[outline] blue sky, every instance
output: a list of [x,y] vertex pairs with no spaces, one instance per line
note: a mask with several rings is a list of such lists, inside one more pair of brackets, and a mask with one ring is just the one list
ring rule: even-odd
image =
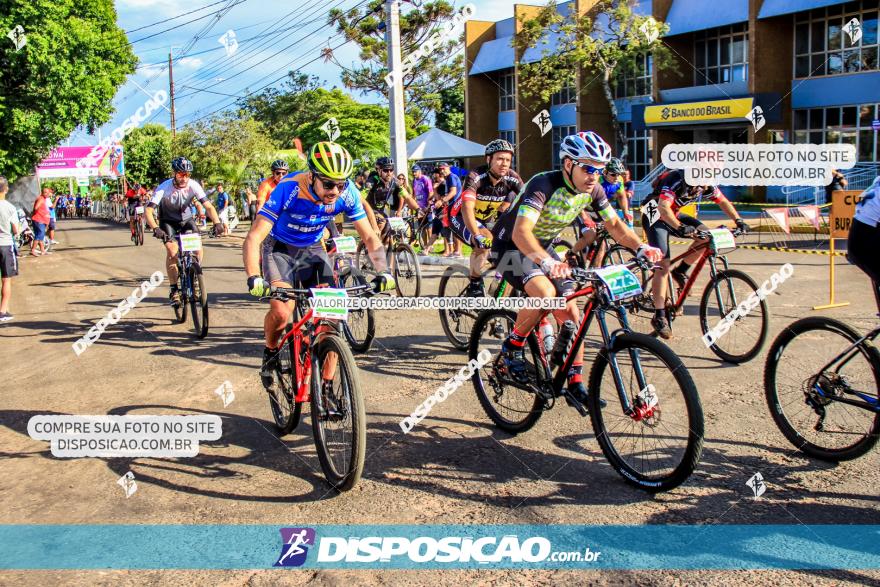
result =
[[[196,4],[183,3],[178,0],[116,0],[118,25],[126,31],[140,62],[139,68],[119,90],[112,101],[117,113],[100,129],[103,134],[111,132],[148,100],[149,96],[160,89],[168,90],[167,58],[170,49],[178,56],[194,38],[199,38],[183,57],[174,61],[177,128],[234,103],[235,97],[261,88],[295,68],[320,78],[325,88],[342,87],[338,67],[319,58],[323,47],[339,45],[343,40],[326,24],[326,13],[333,7],[348,8],[367,4],[365,0],[232,0],[237,3],[218,20],[214,15],[184,24],[223,8],[226,1],[200,0]],[[514,0],[470,0],[477,8],[474,19],[497,21],[512,16]],[[353,45],[349,44],[335,50],[335,54],[341,63],[357,63],[358,55]],[[97,144],[98,138],[80,130],[70,136],[70,145]],[[233,30],[239,45],[231,57],[219,40],[228,30]],[[171,126],[169,110],[159,109],[149,121]],[[356,95],[362,101],[378,102],[380,97]],[[191,11],[196,12],[153,26],[147,26]],[[456,7],[464,6],[468,0],[455,0]],[[275,88],[283,84],[282,80],[271,84]]]

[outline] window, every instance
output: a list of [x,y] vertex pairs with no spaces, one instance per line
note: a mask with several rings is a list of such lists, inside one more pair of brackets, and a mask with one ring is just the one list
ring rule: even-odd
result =
[[516,110],[516,93],[514,71],[510,69],[499,75],[499,110],[502,111]]
[[[516,130],[510,130],[506,131],[499,131],[499,138],[507,141],[511,144],[516,148],[518,153],[518,146],[516,140]],[[511,167],[516,170],[517,160],[517,153],[515,152],[512,160]]]
[[556,170],[561,169],[561,161],[559,155],[560,146],[563,139],[567,136],[576,133],[576,126],[554,126],[552,130],[552,159],[553,169]]
[[647,95],[651,95],[653,91],[652,80],[652,71],[653,63],[651,54],[643,54],[637,58],[636,63],[628,67],[622,67],[616,76],[615,85],[615,98],[619,99],[623,98]]
[[880,104],[865,104],[863,105],[797,110],[793,110],[794,142],[800,144],[812,143],[817,144],[828,144],[848,143],[856,146],[859,161],[880,161],[879,154],[875,146],[877,133],[872,130],[872,123],[880,114]]
[[551,105],[554,106],[567,104],[576,102],[576,92],[574,80],[570,79],[564,87],[558,92],[554,93],[551,97]]
[[[633,131],[631,123],[623,123],[624,127],[624,133],[627,138],[627,156],[624,162],[626,166],[630,171],[632,180],[638,181],[645,177],[652,169],[652,143],[651,134],[649,130],[637,131]],[[623,149],[617,148],[618,154]]]
[[698,33],[695,40],[695,86],[748,81],[748,40],[747,23],[737,25],[729,26]]
[[[799,13],[795,16],[794,63],[794,78],[801,78],[876,70],[880,69],[878,54],[878,2],[874,0],[863,0]],[[853,44],[847,30],[849,23],[856,18],[862,25],[862,38]]]

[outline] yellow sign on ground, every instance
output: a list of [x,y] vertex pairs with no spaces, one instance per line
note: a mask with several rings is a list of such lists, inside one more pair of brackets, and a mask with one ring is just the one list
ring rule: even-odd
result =
[[646,125],[664,125],[743,118],[747,116],[753,108],[754,97],[676,104],[663,104],[645,107],[644,120]]
[[854,215],[856,205],[862,192],[858,190],[842,190],[832,192],[832,203],[830,219],[831,231],[830,238],[848,238]]

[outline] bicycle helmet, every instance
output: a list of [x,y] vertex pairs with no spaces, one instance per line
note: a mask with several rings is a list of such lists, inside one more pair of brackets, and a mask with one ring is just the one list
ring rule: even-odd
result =
[[271,165],[271,170],[274,172],[280,170],[289,171],[289,166],[286,161],[280,159],[276,159]]
[[559,156],[561,161],[567,158],[578,160],[587,159],[607,164],[611,158],[611,148],[598,134],[592,131],[586,131],[565,137],[560,146]]
[[625,170],[625,166],[619,158],[612,157],[607,164],[605,169],[607,172],[614,173],[620,175],[624,174]]
[[171,166],[174,172],[181,173],[190,173],[194,170],[192,162],[184,157],[177,157],[171,161]]
[[314,145],[309,151],[308,160],[309,169],[316,174],[334,180],[343,180],[349,178],[353,170],[353,161],[348,151],[336,142],[322,141]]
[[394,162],[392,158],[388,157],[380,157],[376,162],[376,166],[383,170],[394,170]]
[[485,149],[485,155],[490,156],[499,152],[508,152],[514,155],[514,148],[511,143],[503,139],[495,139],[488,144]]

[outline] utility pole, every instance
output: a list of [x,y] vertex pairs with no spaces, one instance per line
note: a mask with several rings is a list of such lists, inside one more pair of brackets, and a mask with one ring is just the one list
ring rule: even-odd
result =
[[175,104],[175,97],[173,75],[172,53],[170,50],[168,60],[170,95],[170,100],[171,104],[170,109],[172,138],[174,139],[176,136]]
[[398,0],[386,0],[386,43],[388,58],[388,70],[393,73],[394,82],[389,88],[390,134],[391,154],[396,164],[396,173],[403,173],[409,175],[407,168],[406,135],[404,111],[404,102],[403,79],[399,21],[400,8]]

